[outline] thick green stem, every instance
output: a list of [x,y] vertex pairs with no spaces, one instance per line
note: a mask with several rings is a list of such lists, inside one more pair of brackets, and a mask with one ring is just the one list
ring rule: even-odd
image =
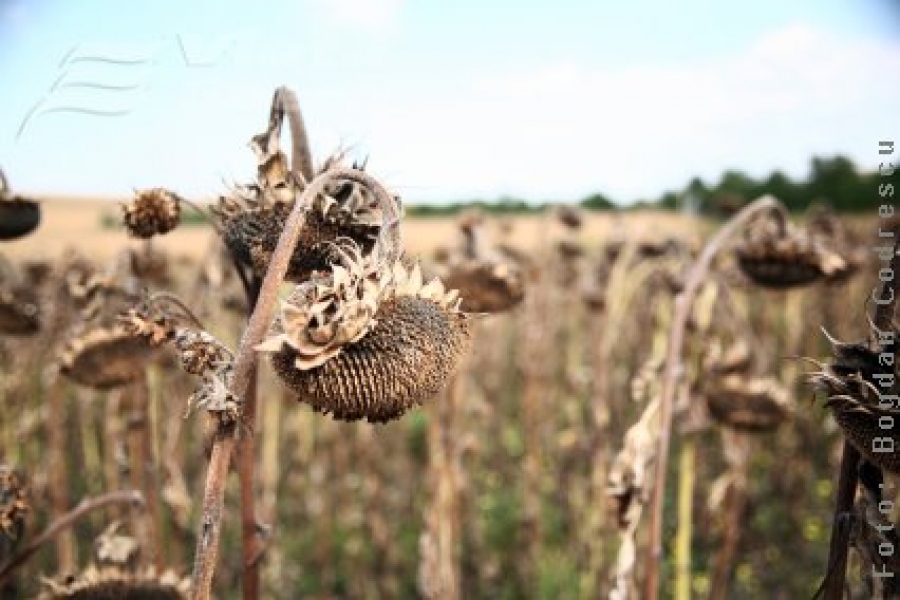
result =
[[679,463],[678,518],[678,525],[675,544],[675,600],[689,600],[691,587],[691,549],[692,527],[692,503],[695,469],[695,441],[693,437],[687,437],[682,445]]

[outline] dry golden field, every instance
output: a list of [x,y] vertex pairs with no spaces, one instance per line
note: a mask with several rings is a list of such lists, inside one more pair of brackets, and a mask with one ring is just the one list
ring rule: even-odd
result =
[[[122,229],[120,203],[128,199],[88,199],[77,197],[39,197],[42,206],[43,218],[39,235],[30,236],[4,245],[4,252],[13,257],[52,258],[59,256],[68,248],[75,248],[86,256],[100,260],[109,259],[125,245],[140,247],[139,241],[129,240]],[[656,236],[690,234],[694,226],[693,220],[667,212],[636,211],[627,214],[605,213],[587,214],[584,229],[584,238],[595,243],[617,236],[625,235],[621,227],[625,227],[629,238],[652,239]],[[414,255],[428,254],[441,244],[453,243],[457,234],[456,220],[449,218],[417,218],[404,221],[404,242],[408,252]],[[214,236],[210,227],[195,226],[179,228],[165,238],[165,248],[176,258],[199,259],[207,250]],[[540,216],[511,217],[516,222],[515,233],[510,241],[524,248],[533,249],[543,240],[538,232],[546,232],[546,224]],[[115,221],[115,227],[103,227],[103,215]]]
[[[653,505],[651,475],[658,428],[654,416],[666,386],[668,348],[678,327],[675,294],[688,285],[700,248],[727,225],[659,212],[581,213],[581,228],[565,227],[555,211],[546,214],[483,220],[481,245],[514,247],[521,255],[525,300],[497,314],[468,316],[471,346],[441,392],[390,424],[346,423],[313,412],[262,363],[255,430],[256,484],[246,489],[236,476],[227,477],[222,540],[213,588],[219,598],[238,598],[245,583],[257,578],[263,598],[642,598]],[[810,357],[824,367],[833,351],[820,327],[842,340],[861,340],[868,329],[863,300],[876,283],[872,264],[861,264],[849,279],[774,290],[753,286],[734,266],[735,233],[702,280],[684,326],[672,432],[662,513],[662,560],[656,575],[663,598],[808,598],[823,579],[842,433],[815,398],[808,376],[816,367],[790,357]],[[43,330],[36,336],[0,337],[0,401],[4,401],[0,463],[14,466],[28,484],[26,520],[9,507],[14,495],[0,495],[4,517],[26,526],[17,546],[39,539],[35,552],[6,591],[37,593],[40,578],[85,571],[106,543],[141,546],[132,566],[153,564],[189,576],[213,462],[208,462],[220,413],[186,409],[199,380],[176,369],[177,353],[126,358],[127,384],[92,386],[102,362],[56,371],[92,319],[79,302],[109,318],[125,307],[108,266],[124,247],[143,253],[148,246],[127,236],[117,201],[68,198],[42,199],[43,222],[33,235],[3,244],[5,284],[16,280],[16,266],[45,259],[55,269],[38,290]],[[177,294],[226,346],[235,351],[246,319],[237,278],[208,278],[218,237],[208,225],[182,226],[152,242],[178,269],[144,282],[151,291]],[[433,260],[439,250],[457,257],[473,234],[456,218],[405,219],[402,228],[406,253],[421,257],[429,271],[451,274]],[[78,508],[78,500],[130,489],[141,491],[147,509],[106,508],[47,539],[38,535]],[[247,489],[254,498],[260,538],[247,549],[257,527],[240,525]],[[855,598],[869,592],[854,573],[870,564],[855,554],[850,558]],[[865,217],[845,221],[861,240],[872,234],[873,220]],[[256,576],[240,565],[248,554],[261,557]],[[94,265],[64,264],[70,248]],[[90,269],[108,273],[91,289]],[[118,533],[103,531],[115,520],[122,523]],[[1,570],[10,548],[0,545]],[[103,360],[120,365],[116,351]],[[504,276],[520,268],[508,262]],[[238,428],[240,448],[249,442]]]

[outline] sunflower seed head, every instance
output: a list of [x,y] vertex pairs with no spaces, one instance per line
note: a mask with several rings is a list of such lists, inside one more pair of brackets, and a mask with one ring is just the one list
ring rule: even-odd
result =
[[136,336],[146,338],[152,346],[158,346],[172,338],[175,332],[174,325],[166,316],[161,314],[151,315],[137,308],[130,308],[127,313],[119,318],[126,332]]
[[41,322],[40,317],[41,305],[35,290],[31,287],[9,285],[5,282],[0,282],[0,333],[13,336],[30,335],[37,333],[40,329]]
[[21,476],[17,471],[6,465],[0,465],[0,558],[8,558],[17,543],[21,540],[24,529],[26,517],[30,511],[30,507],[27,496],[27,489]]
[[[896,427],[883,428],[883,423],[891,423],[900,418],[900,406],[896,404],[894,392],[898,375],[896,364],[881,364],[882,355],[870,345],[859,343],[847,343],[836,340],[825,332],[832,346],[832,359],[807,377],[814,388],[825,392],[827,397],[825,405],[831,412],[846,437],[870,463],[893,473],[900,474],[900,435]],[[891,330],[891,339],[896,339],[896,331]],[[894,357],[893,351],[888,351],[892,362]]]
[[343,420],[366,419],[379,422],[396,418],[440,390],[466,347],[468,336],[465,317],[459,310],[459,295],[453,290],[447,291],[440,279],[426,281],[418,265],[407,266],[400,261],[387,263],[377,250],[367,256],[351,247],[341,253],[341,264],[333,266],[328,276],[318,276],[297,287],[284,303],[271,335],[257,350],[272,353],[272,366],[285,383],[316,409]]
[[806,232],[788,224],[782,226],[776,223],[761,221],[751,228],[743,242],[736,247],[735,251],[739,266],[750,279],[760,286],[775,288],[787,288],[806,285],[835,274],[846,267],[846,261],[836,252],[825,246],[822,240],[812,237]]
[[41,600],[61,600],[65,599],[92,600],[104,600],[112,598],[152,598],[156,600],[185,600],[188,596],[190,585],[189,579],[180,576],[173,570],[160,571],[152,567],[135,571],[128,570],[116,565],[106,566],[91,565],[76,576],[66,576],[62,582],[44,580],[45,590],[39,598]]
[[130,235],[137,238],[148,239],[154,236],[167,233],[179,225],[181,211],[180,198],[174,193],[162,188],[153,188],[136,192],[134,198],[128,203],[122,205],[124,224]]
[[[291,259],[287,277],[291,281],[303,281],[316,271],[327,271],[337,260],[333,249],[343,240],[350,240],[364,253],[371,252],[379,239],[389,237],[388,230],[394,231],[396,218],[402,211],[399,201],[395,199],[389,207],[379,205],[373,192],[361,184],[346,179],[329,182],[323,192],[311,200],[297,247]],[[239,260],[261,275],[265,272],[297,195],[306,185],[302,182],[297,183],[297,189],[284,194],[279,191],[287,188],[272,181],[285,176],[281,168],[272,167],[272,175],[258,184],[239,188],[231,195],[221,198],[214,214],[220,219],[226,245]],[[338,158],[327,162],[324,169],[340,163]]]
[[747,432],[759,432],[773,429],[790,417],[795,409],[789,393],[778,381],[770,378],[753,377],[743,374],[732,374],[714,378],[706,387],[704,394],[710,414],[715,420],[728,427]]

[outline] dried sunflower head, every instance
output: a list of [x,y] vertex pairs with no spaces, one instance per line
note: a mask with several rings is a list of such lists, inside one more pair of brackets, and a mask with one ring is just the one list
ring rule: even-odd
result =
[[811,237],[817,240],[824,246],[832,249],[841,256],[844,261],[844,266],[825,275],[825,280],[829,283],[841,283],[849,279],[863,267],[869,258],[869,254],[851,230],[832,209],[825,205],[820,205],[812,207],[805,221],[806,229]]
[[[204,409],[214,414],[221,420],[230,424],[236,422],[240,416],[240,401],[229,390],[232,383],[234,357],[230,350],[204,329],[189,312],[181,317],[189,317],[193,322],[191,327],[180,326],[175,316],[169,314],[159,306],[152,306],[152,300],[132,310],[120,319],[121,324],[133,337],[142,339],[154,348],[169,342],[177,353],[181,368],[186,372],[201,378],[201,385],[189,398],[187,414],[195,407]],[[167,297],[162,300],[172,300]],[[175,305],[181,305],[179,300]]]
[[149,361],[158,355],[158,342],[153,343],[134,329],[123,317],[135,306],[143,301],[141,294],[131,289],[136,281],[131,276],[122,280],[116,275],[98,275],[87,270],[75,270],[67,274],[68,292],[80,314],[80,319],[72,328],[59,353],[60,372],[80,384],[94,388],[104,390],[127,385],[136,381],[142,376]]
[[10,287],[6,282],[0,281],[0,333],[13,336],[33,335],[40,330],[40,302],[37,294],[32,287]]
[[507,246],[500,248],[493,245],[488,238],[485,218],[479,210],[467,210],[461,216],[458,224],[462,235],[462,243],[456,251],[448,253],[447,259],[440,267],[439,276],[449,289],[459,290],[462,301],[462,310],[466,312],[499,312],[508,310],[522,301],[525,287],[524,255],[520,261],[510,256],[517,252]]
[[20,475],[13,469],[6,465],[0,465],[0,565],[11,556],[24,533],[25,520],[30,510],[25,484]]
[[47,589],[40,597],[41,600],[187,600],[190,584],[189,579],[178,576],[175,572],[170,570],[159,572],[152,568],[136,572],[131,572],[116,566],[90,566],[76,577],[68,578],[61,583],[46,581]]
[[441,277],[448,288],[458,290],[462,299],[461,309],[466,312],[475,312],[492,313],[506,311],[521,303],[525,294],[525,274],[517,265],[506,261],[463,261],[450,267]]
[[[892,473],[900,474],[900,409],[897,396],[893,393],[894,383],[898,376],[896,365],[884,366],[889,362],[893,363],[893,349],[882,354],[863,343],[845,343],[829,338],[832,345],[832,360],[810,376],[810,383],[827,394],[826,406],[831,412],[846,437],[869,462]],[[896,331],[886,332],[892,340],[896,339]],[[890,361],[885,360],[886,355],[891,356]]]
[[18,196],[13,196],[8,186],[4,173],[0,169],[0,240],[10,240],[25,236],[33,231],[39,225],[41,218],[40,206],[36,201]]
[[704,367],[706,371],[718,376],[748,373],[753,365],[754,358],[749,345],[742,339],[725,347],[719,343],[714,343],[704,358]]
[[78,383],[95,389],[104,390],[130,384],[137,380],[144,372],[147,361],[155,356],[157,349],[145,338],[135,335],[127,328],[121,325],[91,327],[69,340],[60,356],[60,371]]
[[806,285],[832,275],[846,268],[846,261],[837,253],[825,247],[822,241],[786,223],[761,221],[748,231],[748,235],[735,249],[738,264],[745,275],[759,286],[781,289]]
[[128,203],[122,205],[124,224],[130,235],[137,238],[148,239],[154,236],[167,233],[179,225],[181,210],[181,199],[174,193],[162,188],[154,188],[145,190],[137,191],[134,198]]
[[15,197],[8,199],[0,199],[0,240],[12,240],[27,235],[36,229],[40,222],[41,218],[40,206],[36,201],[20,197]]
[[106,390],[134,383],[143,373],[147,364],[157,353],[156,347],[120,320],[120,316],[140,301],[140,297],[119,285],[113,278],[76,272],[70,274],[69,291],[80,311],[81,321],[76,324],[63,345],[59,355],[60,372],[78,383],[99,390]]
[[[358,182],[338,179],[329,183],[322,194],[313,199],[306,213],[306,218],[297,246],[292,255],[286,279],[293,281],[303,281],[316,271],[327,271],[338,259],[334,249],[341,240],[350,240],[365,253],[371,252],[383,229],[394,225],[392,218],[401,212],[399,200],[395,198],[392,207],[381,206],[373,191]],[[295,201],[305,186],[301,181],[288,188],[273,184],[267,180],[257,184],[238,188],[229,196],[222,197],[214,213],[220,218],[225,244],[238,260],[252,269],[260,276],[264,274]],[[322,173],[339,162],[335,160],[327,162]]]
[[568,205],[560,205],[556,211],[556,216],[560,223],[569,228],[573,229],[577,229],[581,227],[583,223],[583,215],[581,210],[574,206]]
[[728,427],[747,432],[760,432],[773,429],[790,417],[793,412],[793,404],[787,391],[776,380],[769,378],[753,378],[745,375],[729,374],[715,379],[706,387],[704,394],[710,414],[716,421]]
[[283,306],[274,334],[256,349],[272,353],[272,365],[284,383],[317,411],[332,414],[336,419],[384,422],[397,418],[434,395],[441,389],[468,345],[469,334],[465,315],[459,311],[458,295],[454,290],[448,293],[438,279],[425,284],[418,266],[409,269],[399,261],[391,266],[368,259],[358,253],[342,266],[335,266],[329,276],[316,278],[299,286]]

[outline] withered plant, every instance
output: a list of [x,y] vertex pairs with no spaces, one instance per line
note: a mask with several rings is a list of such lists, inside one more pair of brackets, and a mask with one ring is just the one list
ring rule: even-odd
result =
[[[899,438],[894,423],[899,414],[891,399],[895,398],[900,385],[897,368],[897,295],[900,290],[898,279],[895,275],[881,284],[869,323],[870,331],[867,341],[845,343],[829,338],[833,358],[810,377],[812,384],[827,394],[826,404],[845,437],[842,453],[835,502],[828,561],[824,578],[817,595],[827,600],[836,600],[844,596],[849,547],[854,546],[858,552],[866,591],[871,597],[890,598],[900,596],[900,584],[888,577],[878,577],[877,573],[892,573],[899,566],[892,552],[885,552],[884,547],[895,548],[899,541],[890,511],[883,511],[885,496],[884,473],[900,474],[896,448]],[[888,269],[896,274],[900,266],[900,243],[895,240]],[[857,498],[857,489],[862,487],[862,495]]]
[[0,241],[13,240],[30,234],[37,228],[41,220],[41,214],[40,205],[34,200],[13,194],[4,173],[0,168]]
[[[872,408],[873,390],[858,383],[856,344],[870,330],[846,299],[866,297],[879,267],[861,258],[859,229],[870,220],[814,211],[784,227],[776,214],[761,208],[743,241],[731,231],[735,253],[718,251],[695,289],[689,271],[699,258],[695,240],[715,234],[716,223],[688,216],[547,209],[539,215],[463,215],[460,226],[447,219],[402,220],[408,248],[447,247],[435,265],[404,255],[399,233],[400,200],[339,155],[314,165],[293,94],[278,92],[267,130],[252,141],[256,173],[201,210],[211,223],[190,232],[192,199],[163,188],[138,191],[122,208],[121,248],[92,244],[90,267],[78,258],[40,262],[25,240],[4,245],[0,279],[0,329],[0,356],[0,461],[27,475],[29,508],[23,532],[0,569],[19,597],[70,593],[107,579],[110,593],[169,570],[179,598],[194,556],[196,597],[247,598],[567,598],[642,597],[651,569],[658,569],[661,595],[725,598],[810,597],[825,559],[833,488],[828,470],[839,461],[844,430],[864,448],[872,418],[894,416]],[[878,547],[895,539],[875,528],[898,520],[878,512],[877,475],[866,469],[857,499],[842,514],[851,548],[846,586],[862,599],[885,591],[854,573],[894,565],[878,557]],[[672,425],[660,552],[647,559],[655,500],[672,330],[686,309],[672,401]],[[801,362],[795,356],[815,356],[829,410],[802,410]],[[808,284],[761,287],[742,271],[738,254],[749,248],[758,272],[812,271]],[[99,325],[135,342],[138,352],[90,355],[87,332]],[[97,501],[112,493],[124,500],[69,518],[79,498]],[[828,254],[851,266],[826,273],[809,258]],[[145,511],[129,510],[130,487],[144,491]],[[284,266],[285,283],[261,285],[271,268]],[[292,122],[290,145],[278,146],[282,121]],[[279,239],[291,230],[300,234],[279,255]],[[66,348],[69,368],[83,383],[58,371]],[[110,372],[111,387],[84,385]],[[154,552],[152,523],[165,552]],[[46,217],[58,207],[50,200],[41,205]],[[494,305],[511,311],[477,316]],[[771,239],[753,254],[752,241]],[[802,244],[778,242],[795,234]]]
[[[208,598],[217,560],[225,497],[224,482],[233,449],[238,446],[238,471],[241,482],[243,557],[242,584],[245,598],[259,598],[259,557],[262,550],[254,499],[257,351],[271,352],[274,371],[304,401],[340,420],[390,421],[440,391],[467,347],[468,333],[465,314],[459,311],[459,293],[447,290],[439,280],[424,282],[419,267],[402,264],[399,227],[402,210],[398,199],[362,170],[341,166],[341,156],[330,159],[314,174],[303,125],[294,93],[282,87],[275,93],[268,130],[251,140],[258,159],[257,183],[239,187],[221,199],[215,211],[221,233],[245,284],[252,313],[234,355],[205,331],[175,326],[143,309],[132,313],[125,327],[130,334],[151,345],[169,341],[178,350],[185,370],[202,378],[201,388],[192,396],[192,405],[212,412],[215,424],[192,581],[191,598]],[[142,232],[167,228],[152,226],[171,204],[155,192],[152,210],[126,209],[126,219],[133,217],[132,228]],[[285,301],[270,334],[270,321],[281,283],[286,279],[299,284]],[[279,148],[279,134],[286,113],[293,133],[293,156],[290,163]]]
[[461,308],[468,312],[496,313],[510,310],[522,301],[525,295],[526,279],[522,264],[503,254],[502,250],[491,243],[487,230],[485,217],[477,212],[468,212],[460,218],[459,227],[463,238],[459,249],[451,251],[439,267],[438,274],[448,288],[458,290],[462,301]]
[[[841,259],[831,252],[790,229],[783,207],[772,197],[764,197],[745,207],[723,226],[707,244],[687,274],[676,298],[668,339],[658,403],[649,405],[639,425],[630,432],[634,447],[620,458],[628,463],[628,456],[634,456],[632,471],[642,472],[652,464],[653,478],[649,538],[645,561],[646,569],[643,597],[654,598],[659,594],[659,569],[663,548],[663,503],[668,468],[669,446],[680,372],[684,369],[684,348],[696,298],[706,279],[713,260],[732,236],[761,215],[772,215],[772,220],[756,220],[752,235],[737,248],[737,259],[747,275],[760,284],[782,287],[810,283],[822,277]],[[616,598],[631,598],[632,591],[625,587]]]

